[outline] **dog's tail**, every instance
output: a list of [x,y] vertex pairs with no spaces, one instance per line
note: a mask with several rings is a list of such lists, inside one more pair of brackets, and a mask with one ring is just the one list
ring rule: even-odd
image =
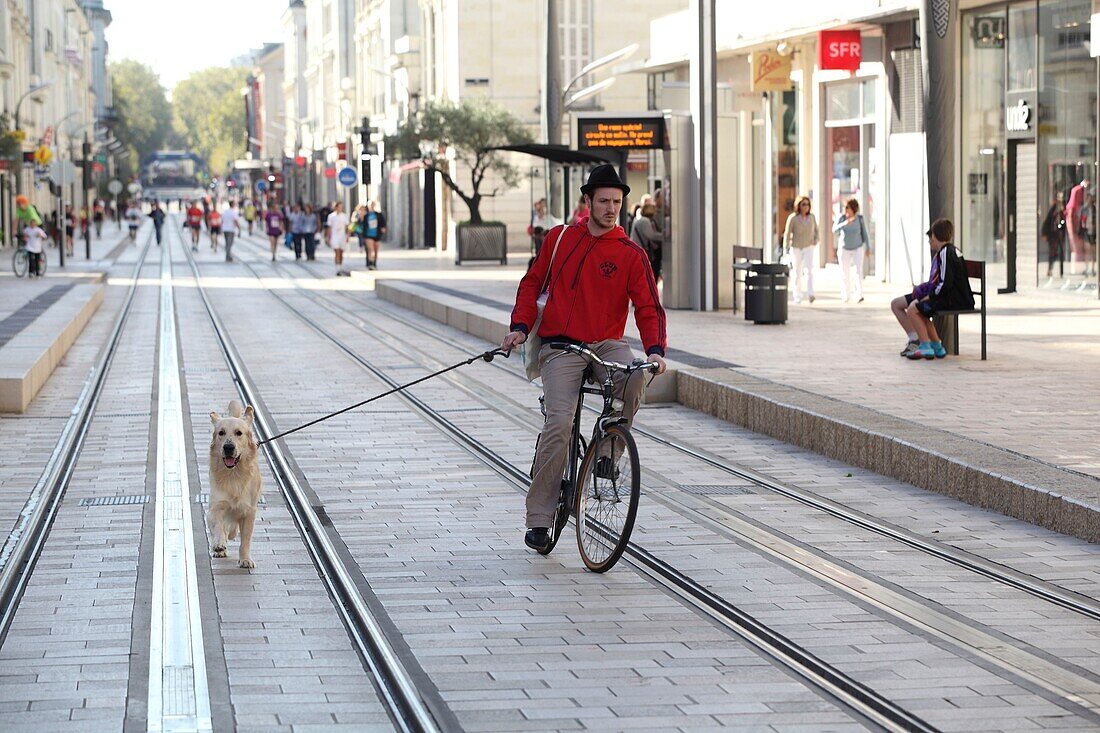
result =
[[243,408],[241,404],[238,400],[232,400],[228,406],[228,412],[231,417],[237,418],[241,418],[243,414]]

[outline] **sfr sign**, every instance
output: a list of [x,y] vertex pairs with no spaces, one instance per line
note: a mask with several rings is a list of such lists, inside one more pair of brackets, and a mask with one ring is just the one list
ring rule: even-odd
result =
[[819,32],[818,47],[818,67],[823,70],[837,70],[858,71],[862,58],[861,40],[861,32],[857,30],[831,30]]

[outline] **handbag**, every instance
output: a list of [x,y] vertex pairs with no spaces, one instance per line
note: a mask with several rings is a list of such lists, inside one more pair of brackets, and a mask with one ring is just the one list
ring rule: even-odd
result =
[[528,337],[525,341],[523,354],[526,374],[529,381],[533,381],[541,376],[541,370],[539,356],[541,349],[542,341],[538,334],[544,309],[549,296],[548,288],[554,259],[558,248],[568,226],[563,225],[552,251],[550,263],[537,300],[537,316]]

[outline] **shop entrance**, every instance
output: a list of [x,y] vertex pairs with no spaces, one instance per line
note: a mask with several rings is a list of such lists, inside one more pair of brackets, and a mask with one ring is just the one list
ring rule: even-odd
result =
[[999,293],[1015,293],[1019,286],[1033,286],[1037,284],[1038,236],[1037,158],[1036,147],[1033,140],[1010,140],[1008,149],[1007,192],[1006,199],[1008,219],[1006,246],[1005,269],[1003,273],[991,273],[996,283],[998,278],[1005,285],[997,289]]

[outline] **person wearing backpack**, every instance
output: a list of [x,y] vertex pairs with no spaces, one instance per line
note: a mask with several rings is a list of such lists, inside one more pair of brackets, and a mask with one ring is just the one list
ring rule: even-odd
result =
[[953,244],[954,227],[950,219],[936,219],[927,232],[932,259],[929,280],[916,286],[911,293],[894,299],[890,307],[909,339],[900,356],[914,360],[944,358],[946,353],[932,319],[940,311],[966,310],[974,307],[974,295],[970,288],[965,261]]
[[[841,271],[841,297],[843,302],[847,303],[854,290],[854,295],[859,303],[863,303],[862,283],[864,268],[864,257],[871,252],[871,244],[866,224],[859,210],[859,201],[852,197],[846,202],[843,213],[838,218],[833,227],[833,233],[838,234],[837,253]],[[856,279],[852,288],[851,273],[854,266],[856,273]]]

